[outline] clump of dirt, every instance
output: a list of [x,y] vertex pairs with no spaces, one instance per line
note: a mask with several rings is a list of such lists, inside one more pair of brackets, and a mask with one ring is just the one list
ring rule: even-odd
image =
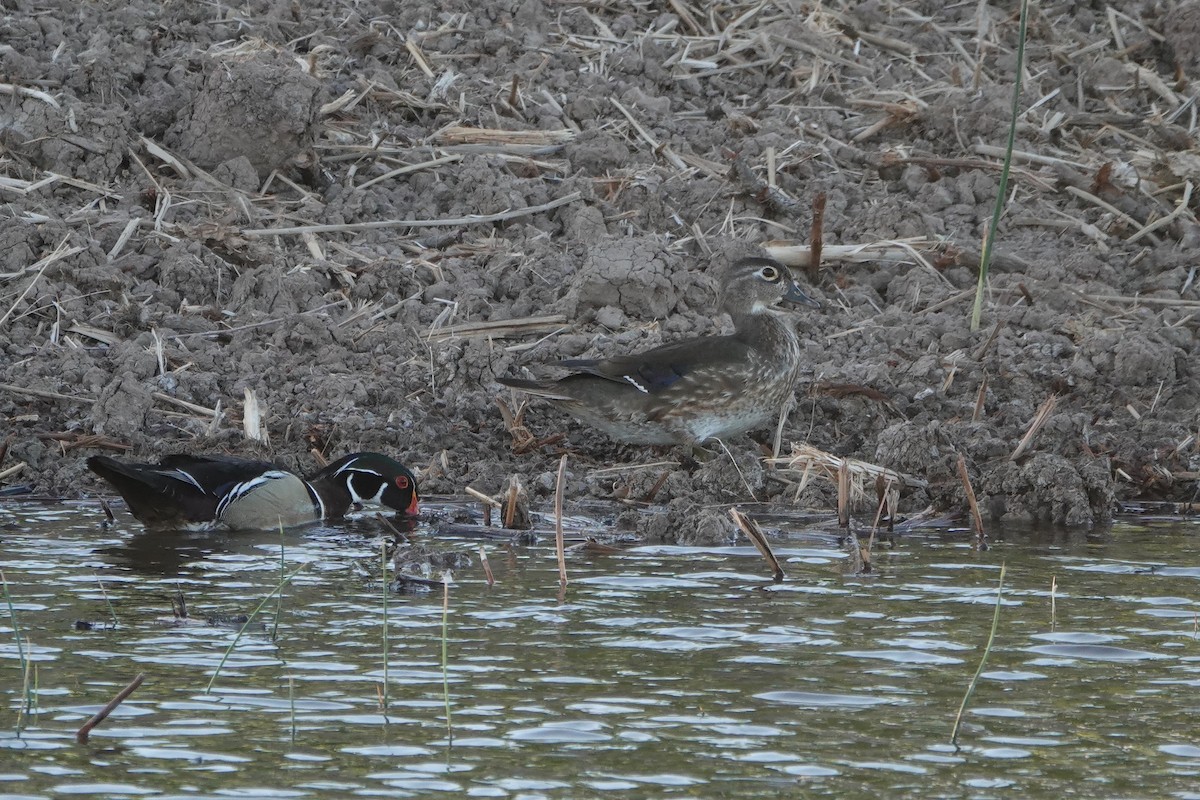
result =
[[529,404],[510,433],[495,402],[521,403],[493,380],[563,358],[621,353],[728,328],[716,310],[713,275],[735,256],[766,252],[804,271],[815,196],[824,194],[824,263],[808,277],[824,305],[797,318],[808,368],[782,437],[914,476],[902,508],[960,508],[965,499],[953,465],[964,455],[982,506],[993,515],[1081,525],[1105,524],[1120,502],[1137,499],[1195,501],[1200,460],[1200,281],[1193,188],[1200,176],[1194,107],[1196,2],[1131,2],[1110,18],[1079,2],[1033,5],[1013,166],[979,327],[969,324],[979,253],[997,192],[1015,68],[1018,21],[1008,9],[977,4],[825,2],[798,10],[791,4],[552,7],[536,0],[424,5],[388,2],[214,5],[133,0],[120,8],[17,1],[0,24],[0,364],[0,412],[6,481],[69,497],[103,492],[81,462],[98,449],[150,460],[170,451],[247,451],[240,417],[247,389],[260,401],[274,457],[304,470],[317,452],[386,451],[424,468],[426,492],[499,491],[517,473],[536,502],[551,498],[560,452],[570,451],[568,497],[665,504],[666,510],[633,525],[654,538],[723,540],[734,528],[716,505],[756,499],[832,509],[833,486],[815,480],[796,498],[800,477],[762,463],[772,430],[728,442],[709,459],[617,445],[545,405]]

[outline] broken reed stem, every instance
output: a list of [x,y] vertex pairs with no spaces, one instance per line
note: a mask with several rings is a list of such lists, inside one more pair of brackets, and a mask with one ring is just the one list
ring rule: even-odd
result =
[[29,269],[41,266],[36,273],[6,312],[0,319],[0,327],[4,326],[18,306],[33,289],[50,266],[58,261],[83,251],[86,248],[78,246],[71,248],[65,248],[67,238],[65,237],[56,247],[54,251]]
[[507,503],[503,505],[503,523],[505,528],[511,528],[514,523],[517,507],[517,503],[520,490],[520,482],[516,475],[510,476],[507,492]]
[[837,502],[839,526],[843,528],[849,528],[850,484],[850,472],[848,462],[843,458],[838,465],[838,498]]
[[987,642],[978,667],[965,692],[952,729],[951,744],[956,747],[959,732],[963,716],[984,669],[993,646],[997,631],[1002,603],[1002,594],[1003,584],[1006,572],[1006,564],[1002,562],[997,590],[997,595],[991,628]]
[[389,691],[389,649],[390,645],[389,636],[389,598],[387,546],[386,539],[381,544],[382,621],[382,635],[383,683],[380,695],[381,707],[386,719],[388,709]]
[[469,486],[467,486],[464,491],[469,495],[478,500],[486,506],[499,509],[503,507],[501,501],[495,499]]
[[95,403],[96,399],[91,397],[83,396],[72,396],[50,391],[31,389],[11,384],[4,383],[0,383],[0,391],[4,391],[16,394],[50,400],[56,400],[84,404]]
[[565,453],[560,460],[556,483],[555,508],[556,521],[555,530],[556,553],[557,557],[560,581],[560,587],[565,588],[568,583],[566,569],[563,524],[563,491],[567,457]]
[[1015,461],[1019,459],[1029,447],[1033,439],[1049,418],[1057,406],[1057,394],[1052,394],[1043,403],[1035,414],[1029,428],[1016,448],[1010,456],[1010,460]]
[[6,479],[21,472],[23,470],[28,466],[27,462],[22,462],[17,463],[10,467],[0,470],[0,480]]
[[783,434],[788,417],[796,402],[794,393],[790,393],[781,406],[779,415],[772,443],[772,458],[777,459],[782,448]]
[[245,632],[261,612],[268,602],[299,574],[307,566],[303,564],[293,571],[282,578],[278,585],[262,600],[239,629],[237,633],[224,652],[208,683],[205,688],[204,694],[210,694],[215,682],[227,660]]
[[485,547],[482,544],[479,549],[480,563],[485,575],[485,578],[489,587],[495,586],[495,579],[487,555]]
[[1020,7],[1020,16],[1012,100],[1010,114],[1010,120],[1003,164],[1000,174],[992,218],[985,232],[976,289],[969,329],[973,332],[979,328],[987,276],[992,257],[993,246],[1006,198],[1008,180],[1011,171],[1017,122],[1020,115],[1020,97],[1027,31],[1029,4],[1028,0],[1022,0]]
[[978,392],[972,416],[972,422],[977,422],[982,418],[983,414],[986,395],[988,384],[988,374],[984,372]]
[[823,222],[827,199],[827,193],[821,192],[815,196],[813,203],[813,215],[810,242],[810,258],[807,271],[810,284],[815,286],[818,280],[823,247]]
[[972,521],[976,536],[977,549],[983,551],[988,549],[987,540],[982,518],[975,493],[972,486],[964,457],[960,454],[957,460],[957,471],[964,488]]
[[448,741],[452,742],[453,734],[448,676],[448,615],[449,593],[449,576],[447,572],[443,572],[442,578],[443,584],[443,605],[441,651],[443,686],[447,733]]
[[[375,512],[375,518],[387,529],[392,533],[394,540],[397,544],[402,543],[411,543],[410,538],[403,532],[398,529],[392,521],[379,512]],[[321,466],[325,466],[323,463]]]
[[873,551],[873,547],[879,526],[881,520],[885,509],[888,505],[888,498],[886,490],[879,491],[880,481],[877,479],[877,494],[878,498],[877,511],[872,526],[866,547],[862,551],[862,559],[864,563],[864,572],[870,572],[872,568],[872,564],[871,560]]
[[83,725],[78,730],[76,734],[76,741],[81,744],[87,743],[91,731],[101,723],[107,717],[145,681],[145,673],[139,673],[136,677]]
[[357,223],[335,224],[319,224],[277,228],[243,229],[239,234],[246,236],[298,235],[308,233],[325,233],[350,232],[401,227],[456,227],[468,225],[505,221],[552,210],[580,200],[582,196],[580,192],[573,192],[562,197],[544,204],[521,208],[493,214],[434,220],[387,220]]
[[772,571],[772,578],[776,583],[785,580],[785,574],[779,561],[773,552],[758,523],[735,508],[729,508],[729,514],[738,527],[756,547],[767,562]]

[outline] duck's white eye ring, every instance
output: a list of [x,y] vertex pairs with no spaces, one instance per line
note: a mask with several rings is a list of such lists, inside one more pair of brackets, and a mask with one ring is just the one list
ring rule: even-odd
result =
[[772,266],[765,266],[760,269],[759,276],[765,280],[773,282],[778,280],[780,276],[780,273],[778,269]]

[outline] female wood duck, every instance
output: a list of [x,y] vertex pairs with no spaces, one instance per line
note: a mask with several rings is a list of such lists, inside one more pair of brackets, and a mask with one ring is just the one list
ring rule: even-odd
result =
[[156,464],[125,463],[106,456],[90,456],[86,466],[112,485],[125,500],[131,513],[147,527],[183,529],[268,529],[305,524],[343,517],[353,504],[368,503],[380,504],[411,515],[418,514],[418,492],[414,473],[392,459],[379,453],[362,452],[345,456],[305,478],[263,462],[216,455],[169,455]]
[[800,343],[787,311],[778,306],[782,301],[820,306],[797,286],[784,265],[765,257],[739,259],[726,271],[721,286],[721,308],[731,316],[736,331],[731,335],[701,337],[654,348],[634,355],[560,361],[554,365],[574,370],[574,374],[552,381],[532,381],[509,378],[498,379],[499,383],[546,399],[587,425],[597,428],[618,441],[636,444],[694,444],[769,426],[794,390],[800,368]]

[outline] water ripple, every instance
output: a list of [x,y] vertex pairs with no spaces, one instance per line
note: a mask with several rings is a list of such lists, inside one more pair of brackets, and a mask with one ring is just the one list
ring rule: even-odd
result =
[[1099,645],[1078,645],[1063,644],[1059,645],[1041,645],[1024,649],[1029,652],[1062,658],[1116,662],[1145,661],[1171,659],[1173,656],[1113,646]]
[[789,705],[807,707],[869,707],[887,704],[895,704],[904,702],[895,699],[856,695],[800,691],[773,691],[755,694],[755,698]]

